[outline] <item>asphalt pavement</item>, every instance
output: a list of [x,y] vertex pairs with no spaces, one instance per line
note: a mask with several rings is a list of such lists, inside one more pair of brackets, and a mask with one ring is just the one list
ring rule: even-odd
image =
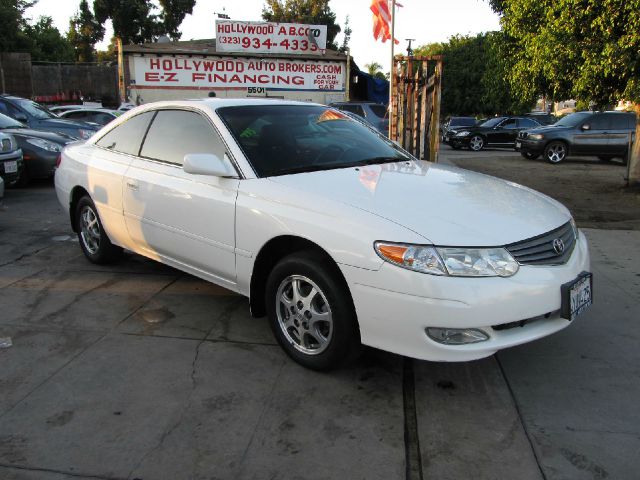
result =
[[370,349],[351,367],[325,374],[308,371],[291,362],[276,345],[265,319],[250,318],[247,300],[221,288],[133,254],[106,268],[86,262],[49,183],[40,183],[25,189],[8,190],[0,214],[0,338],[11,338],[11,346],[0,349],[0,480],[132,479],[156,480],[170,479],[631,479],[640,477],[640,354],[638,328],[640,317],[640,231],[586,230],[592,248],[595,304],[570,327],[550,337],[502,352],[485,360],[465,363],[421,362]]

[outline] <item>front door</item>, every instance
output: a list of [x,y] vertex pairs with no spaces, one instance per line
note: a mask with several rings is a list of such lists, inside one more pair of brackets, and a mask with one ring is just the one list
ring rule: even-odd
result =
[[574,138],[572,152],[574,154],[595,155],[607,153],[607,147],[609,140],[609,131],[611,127],[610,117],[604,114],[594,114],[588,118],[576,132]]
[[212,276],[221,283],[233,287],[236,281],[235,260],[235,206],[239,179],[189,174],[182,169],[183,157],[189,153],[213,153],[222,158],[225,154],[225,147],[218,134],[203,113],[186,110],[159,110],[150,127],[140,151],[140,156],[131,163],[125,177],[123,189],[124,211],[125,220],[129,234],[138,248],[148,255],[183,265]]

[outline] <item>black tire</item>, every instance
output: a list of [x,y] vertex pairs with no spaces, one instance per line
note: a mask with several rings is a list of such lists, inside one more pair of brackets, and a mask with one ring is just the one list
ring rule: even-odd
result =
[[568,151],[566,144],[564,142],[556,141],[551,141],[545,148],[544,155],[546,160],[550,163],[556,164],[561,162],[567,157]]
[[609,162],[615,157],[611,156],[598,156],[598,159],[601,161],[605,162]]
[[484,148],[485,144],[485,140],[483,136],[478,134],[472,134],[469,140],[469,149],[473,151],[480,151]]
[[[265,289],[267,312],[271,328],[278,342],[283,349],[294,361],[307,368],[320,371],[325,371],[338,367],[359,354],[361,347],[355,309],[347,286],[336,265],[324,256],[313,251],[303,251],[289,255],[278,262],[269,275]],[[294,284],[298,286],[299,295],[293,293]],[[319,320],[327,317],[330,321]],[[310,289],[315,288],[316,294]]]
[[[75,213],[76,230],[81,248],[88,260],[96,264],[107,264],[116,261],[122,253],[122,248],[112,244],[105,231],[100,220],[95,205],[89,196],[84,196],[77,202]],[[83,220],[84,214],[89,216]]]
[[539,154],[535,154],[531,152],[523,151],[520,152],[523,158],[530,160],[534,160],[536,159],[541,155]]

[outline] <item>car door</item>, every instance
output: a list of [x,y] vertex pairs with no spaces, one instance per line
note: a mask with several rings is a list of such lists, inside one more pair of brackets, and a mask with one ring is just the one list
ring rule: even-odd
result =
[[591,116],[578,127],[574,135],[572,153],[576,154],[591,155],[606,154],[609,140],[609,131],[611,127],[610,116],[602,113],[598,113]]
[[612,155],[624,155],[627,153],[629,144],[629,135],[635,127],[635,119],[633,113],[610,113],[606,115],[610,117],[611,123],[608,138],[608,142],[607,151]]
[[230,286],[235,285],[235,205],[239,180],[235,178],[226,178],[186,173],[182,168],[184,156],[190,153],[212,153],[222,158],[226,158],[226,148],[221,138],[203,112],[191,110],[163,109],[157,111],[145,138],[138,157],[133,160],[126,174],[123,197],[125,222],[130,235],[137,248],[150,257],[156,257],[203,272]]
[[502,145],[505,144],[512,144],[515,142],[515,138],[517,134],[517,119],[513,118],[507,118],[487,133],[488,144]]

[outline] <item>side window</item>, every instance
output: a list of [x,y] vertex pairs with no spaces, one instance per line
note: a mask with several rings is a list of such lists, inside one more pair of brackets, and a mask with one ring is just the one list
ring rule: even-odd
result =
[[609,115],[600,114],[596,114],[591,117],[585,124],[590,125],[590,130],[606,130],[611,128],[611,123]]
[[383,105],[370,105],[370,107],[369,107],[374,114],[378,117],[381,118],[385,118],[387,113],[387,108]]
[[344,104],[337,107],[341,110],[342,110],[359,115],[359,116],[364,117],[364,112],[361,106],[352,104]]
[[191,153],[213,153],[222,158],[225,152],[225,148],[223,143],[208,121],[201,115],[195,112],[178,110],[160,110],[155,117],[144,141],[140,156],[179,165],[183,164],[184,155]]
[[628,119],[629,115],[623,114],[614,114],[610,115],[611,119],[611,130],[626,130],[629,128],[628,125],[629,124]]
[[65,117],[64,118],[76,120],[82,120],[86,117],[86,113],[81,111],[72,111],[63,116]]
[[155,111],[150,112],[146,112],[131,118],[124,123],[113,129],[97,141],[96,145],[104,148],[131,155],[138,155],[141,143],[150,121],[155,113]]
[[0,112],[15,119],[16,114],[21,113],[20,110],[19,110],[9,103],[7,102],[0,101]]
[[516,129],[517,127],[517,119],[508,119],[501,123],[500,127],[506,129]]
[[518,120],[519,127],[524,128],[534,128],[539,126],[540,125],[536,122],[530,119],[524,118],[522,118]]

